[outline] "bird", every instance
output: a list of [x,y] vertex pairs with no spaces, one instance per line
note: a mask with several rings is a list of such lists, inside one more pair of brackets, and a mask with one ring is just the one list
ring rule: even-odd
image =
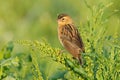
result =
[[75,60],[76,58],[81,66],[83,65],[82,56],[82,55],[80,54],[85,53],[84,43],[83,42],[79,32],[78,31],[77,26],[76,28],[71,17],[67,14],[62,13],[61,15],[60,13],[57,17],[58,29],[58,37],[60,42],[65,49],[72,55]]

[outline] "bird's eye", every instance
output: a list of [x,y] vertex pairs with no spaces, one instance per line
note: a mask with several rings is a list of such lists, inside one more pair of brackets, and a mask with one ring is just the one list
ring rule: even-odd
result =
[[66,19],[62,18],[62,22],[63,21]]

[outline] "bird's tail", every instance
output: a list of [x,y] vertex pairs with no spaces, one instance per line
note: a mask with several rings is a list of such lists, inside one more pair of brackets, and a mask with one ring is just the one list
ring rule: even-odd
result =
[[78,56],[78,60],[80,65],[82,66],[83,64],[82,57],[80,56]]

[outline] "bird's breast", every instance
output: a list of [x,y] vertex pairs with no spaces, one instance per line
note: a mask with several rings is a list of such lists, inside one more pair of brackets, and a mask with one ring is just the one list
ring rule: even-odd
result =
[[58,29],[58,37],[61,44],[63,45],[62,40],[63,42],[63,37],[62,39],[63,35],[63,31],[61,30],[64,28],[59,26]]

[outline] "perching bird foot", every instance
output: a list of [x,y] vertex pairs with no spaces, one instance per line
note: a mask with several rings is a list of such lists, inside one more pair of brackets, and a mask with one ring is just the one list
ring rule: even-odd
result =
[[66,51],[64,50],[60,50],[58,54],[59,55],[63,53],[64,52]]

